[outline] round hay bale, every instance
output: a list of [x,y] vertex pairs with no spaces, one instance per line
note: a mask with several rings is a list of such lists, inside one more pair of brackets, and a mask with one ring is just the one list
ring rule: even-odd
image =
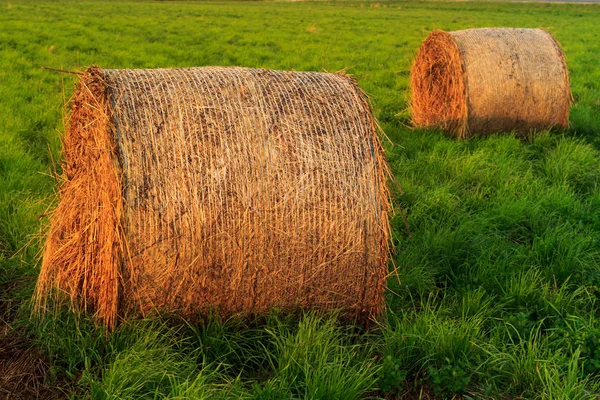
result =
[[36,291],[37,309],[45,309],[48,300],[70,299],[72,306],[82,306],[109,328],[126,315],[146,315],[155,311],[196,318],[216,311],[222,317],[268,312],[271,307],[289,311],[301,309],[342,309],[345,316],[365,321],[383,311],[390,234],[389,215],[388,167],[367,99],[350,77],[340,74],[215,67],[143,70],[114,70],[91,67],[82,75],[72,100],[70,125],[64,139],[64,181],[60,187],[60,200],[52,219]]
[[422,44],[411,69],[411,78],[413,123],[420,127],[436,127],[452,133],[460,138],[503,131],[514,131],[525,136],[532,131],[567,126],[571,97],[568,74],[564,55],[557,41],[546,31],[540,29],[485,28],[448,32],[437,30],[431,33]]

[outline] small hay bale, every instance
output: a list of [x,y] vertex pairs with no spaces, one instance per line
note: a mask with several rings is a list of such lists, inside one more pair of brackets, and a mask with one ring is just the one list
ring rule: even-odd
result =
[[539,29],[485,28],[448,32],[437,30],[431,33],[423,42],[411,70],[411,78],[413,123],[420,127],[436,127],[452,133],[461,139],[474,135],[483,135],[501,131],[515,131],[524,136],[532,131],[567,126],[571,97],[568,74],[564,55],[557,41],[546,31]]
[[51,223],[36,291],[36,309],[45,310],[48,300],[70,299],[70,305],[91,311],[98,321],[111,328],[126,315],[146,315],[155,311],[195,318],[216,312],[222,317],[268,312],[271,307],[290,311],[301,309],[342,309],[345,316],[364,322],[382,312],[389,247],[389,193],[386,182],[389,171],[368,102],[351,78],[341,74],[273,71],[258,69],[213,67],[179,69],[113,70],[90,67],[82,76],[73,97],[70,124],[64,139],[64,181],[60,187],[60,200]]

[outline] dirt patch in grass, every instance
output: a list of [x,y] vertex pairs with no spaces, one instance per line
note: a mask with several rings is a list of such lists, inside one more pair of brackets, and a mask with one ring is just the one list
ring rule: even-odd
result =
[[22,331],[14,328],[23,296],[19,296],[30,282],[32,277],[27,276],[5,282],[0,287],[0,347],[0,400],[33,399],[46,399],[50,400],[67,398],[68,382],[58,381],[50,377],[50,361],[40,353],[35,346],[35,342]]
[[60,387],[47,385],[50,363],[43,357],[30,341],[20,336],[3,323],[0,339],[0,399],[62,399],[67,397],[65,393]]

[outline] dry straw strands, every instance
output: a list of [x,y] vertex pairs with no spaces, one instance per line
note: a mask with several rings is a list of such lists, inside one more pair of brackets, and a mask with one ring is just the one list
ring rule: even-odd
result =
[[411,69],[412,107],[414,125],[424,127],[437,127],[453,133],[460,138],[503,131],[515,131],[524,135],[532,131],[554,127],[567,127],[571,96],[567,69],[563,52],[555,39],[546,31],[539,29],[485,28],[450,32],[434,31],[423,42]]
[[346,316],[364,321],[381,313],[389,248],[389,194],[386,182],[389,172],[368,102],[351,78],[338,74],[213,67],[181,69],[132,70],[107,70],[91,67],[82,76],[73,98],[70,126],[64,140],[64,181],[60,188],[60,200],[52,221],[36,291],[37,309],[45,309],[48,299],[70,299],[73,306],[81,305],[110,328],[122,316],[164,311],[194,318],[216,310],[221,316],[266,312],[273,307],[291,311],[302,308],[343,309]]

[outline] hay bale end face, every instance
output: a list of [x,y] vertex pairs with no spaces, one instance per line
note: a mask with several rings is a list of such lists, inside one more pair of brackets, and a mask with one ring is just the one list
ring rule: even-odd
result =
[[73,307],[84,307],[110,329],[122,317],[168,311],[192,319],[214,311],[223,316],[268,312],[272,307],[290,311],[301,309],[342,309],[345,316],[365,321],[384,310],[384,291],[389,249],[389,194],[386,182],[389,172],[368,102],[351,78],[337,74],[215,67],[147,70],[109,70],[90,67],[81,78],[73,97],[70,125],[64,139],[64,181],[60,187],[60,201],[53,216],[36,291],[36,308],[43,311],[49,300],[70,299]]
[[503,131],[514,131],[525,136],[532,131],[556,127],[563,128],[567,126],[571,97],[568,74],[563,52],[555,39],[546,31],[540,29],[485,28],[448,32],[438,30],[431,33],[422,44],[411,70],[411,78],[413,122],[418,127],[436,127],[452,133],[461,138]]

